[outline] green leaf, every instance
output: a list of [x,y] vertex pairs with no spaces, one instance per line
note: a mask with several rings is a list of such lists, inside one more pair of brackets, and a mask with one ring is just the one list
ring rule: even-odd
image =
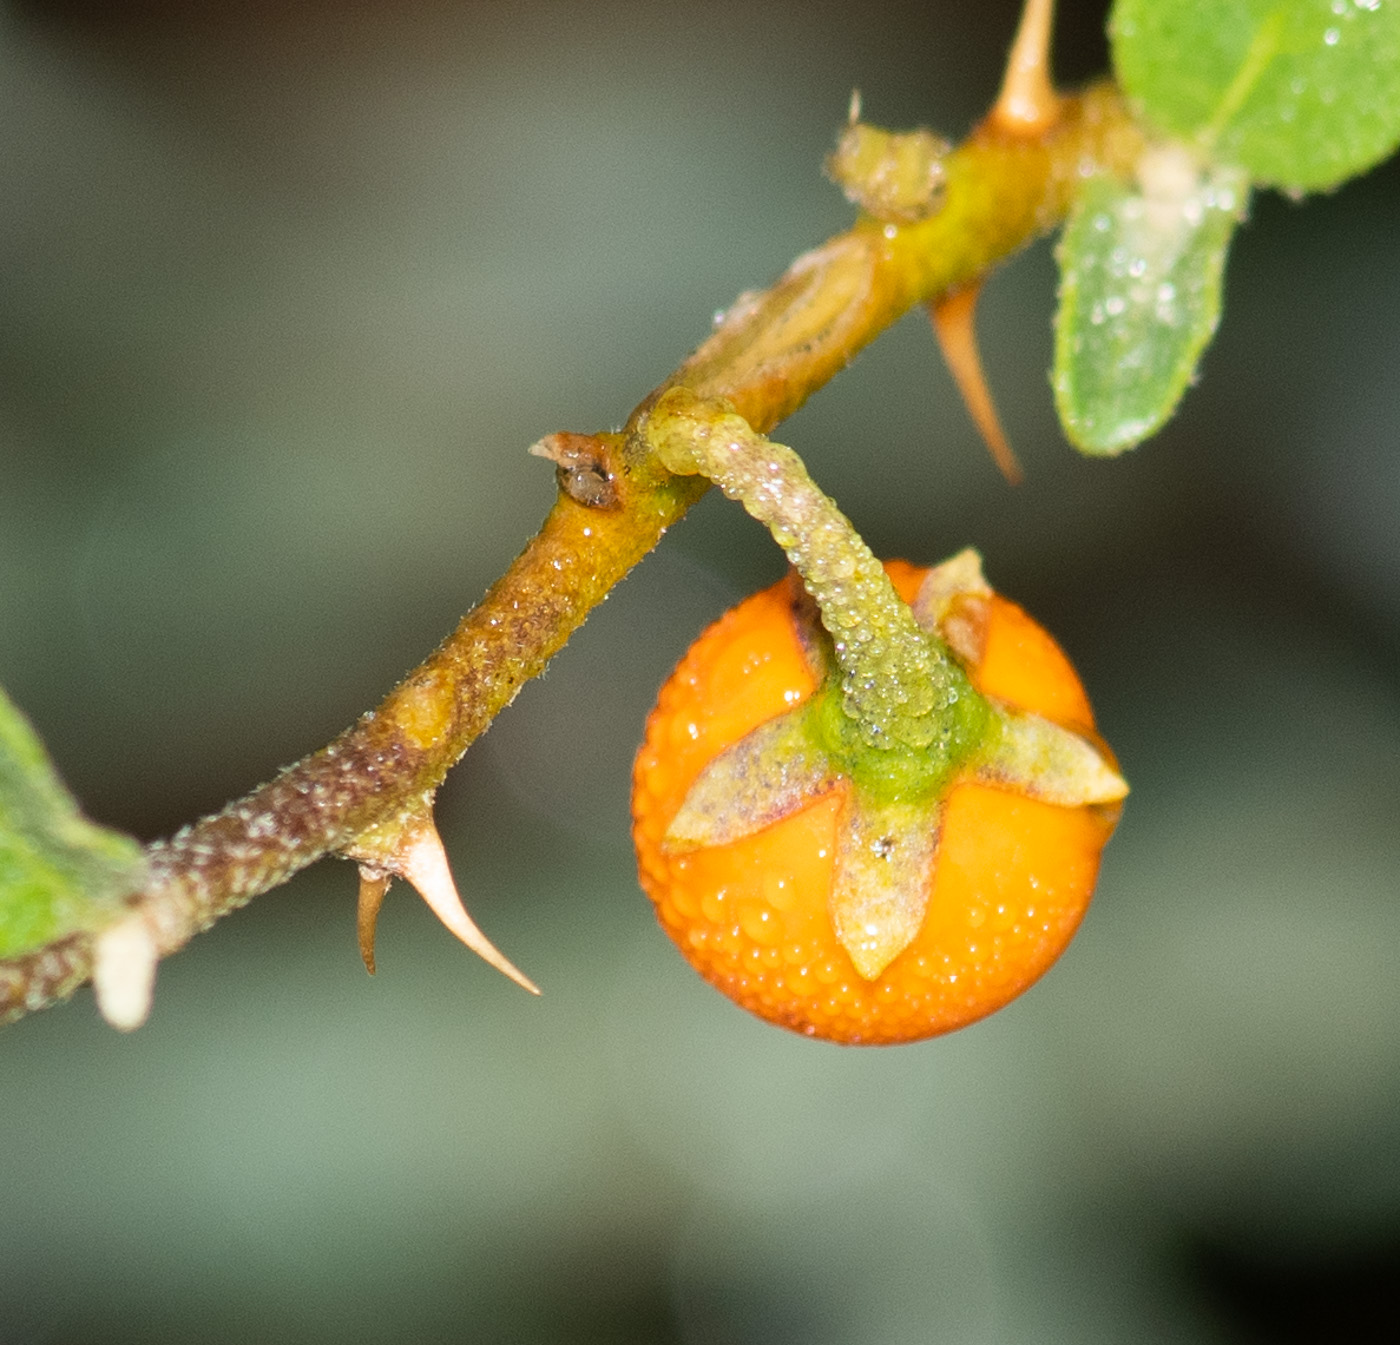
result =
[[1116,77],[1150,123],[1168,135],[1192,142],[1213,161],[1243,166],[1256,183],[1296,190],[1328,188],[1384,159],[1400,145],[1400,4],[1395,0],[1116,0],[1109,23]]
[[139,886],[145,868],[141,848],[133,839],[97,826],[84,818],[54,770],[41,743],[22,714],[0,688],[0,958],[18,957],[77,930],[98,930],[120,913],[119,899]]
[[1247,193],[1244,176],[1234,169],[1201,173],[1189,152],[1179,147],[1161,147],[1144,154],[1136,187],[1105,176],[1088,181],[1080,193],[1058,248],[1061,282],[1056,322],[1053,381],[1058,411],[1067,436],[1089,455],[1116,455],[1142,441],[1168,418],[1193,376],[1198,360],[1218,323],[1224,262],[1231,234],[1243,211]]

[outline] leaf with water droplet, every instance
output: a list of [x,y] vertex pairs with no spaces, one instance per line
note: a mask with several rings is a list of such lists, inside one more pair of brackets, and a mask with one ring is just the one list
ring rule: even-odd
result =
[[141,849],[134,839],[93,824],[85,818],[55,772],[43,746],[26,719],[0,689],[0,959],[21,956],[75,931],[101,929],[121,913],[120,898],[138,887],[145,867]]
[[1245,167],[1255,183],[1293,190],[1316,190],[1333,186],[1387,158],[1400,144],[1400,4],[1395,0],[1115,0],[1110,23],[1114,70],[1121,84],[1152,125],[1165,134],[1192,142],[1213,161]]
[[1085,454],[1117,455],[1156,431],[1173,411],[1218,323],[1224,263],[1231,234],[1244,209],[1247,182],[1238,170],[1201,171],[1185,149],[1169,145],[1148,151],[1140,165],[1137,185],[1102,176],[1086,183],[1070,216],[1057,253],[1062,275],[1056,319],[1053,381],[1057,407],[1067,436]]

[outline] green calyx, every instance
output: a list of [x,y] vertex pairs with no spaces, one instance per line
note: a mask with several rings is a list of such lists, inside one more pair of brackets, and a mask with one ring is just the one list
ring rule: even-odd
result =
[[[958,664],[946,657],[947,649],[937,635],[927,635],[928,641],[942,647],[943,660],[932,705],[920,715],[903,718],[896,713],[879,716],[879,725],[891,721],[907,731],[901,735],[884,733],[884,741],[871,742],[871,717],[863,719],[852,713],[843,678],[834,672],[826,678],[810,702],[807,718],[814,744],[824,751],[839,771],[874,802],[930,799],[941,795],[956,774],[996,731],[993,711]],[[896,712],[909,704],[911,689],[898,683],[879,688]],[[931,690],[927,681],[921,690]]]

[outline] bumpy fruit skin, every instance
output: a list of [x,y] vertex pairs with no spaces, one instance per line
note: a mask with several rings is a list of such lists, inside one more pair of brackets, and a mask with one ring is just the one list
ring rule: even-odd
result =
[[[1117,807],[1059,807],[972,783],[956,783],[948,795],[927,917],[915,940],[872,982],[860,977],[835,935],[828,909],[840,790],[752,835],[725,845],[675,853],[663,846],[665,832],[695,778],[711,759],[760,724],[811,696],[816,684],[797,635],[793,614],[798,587],[788,579],[740,603],[699,637],[660,692],[634,770],[632,813],[641,880],[667,933],[701,975],[743,1008],[793,1032],[850,1044],[889,1044],[918,1040],[954,1030],[996,1011],[1038,979],[1066,947],[1090,902],[1102,850],[1117,820]],[[1017,606],[995,595],[989,604],[982,657],[967,669],[979,691],[1083,733],[1093,734],[1092,712],[1078,677],[1055,641]],[[926,571],[896,560],[885,565],[902,597],[911,602]]]

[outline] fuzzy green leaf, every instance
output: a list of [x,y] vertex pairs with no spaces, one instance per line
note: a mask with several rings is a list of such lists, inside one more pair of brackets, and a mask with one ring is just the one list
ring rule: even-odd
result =
[[0,958],[14,958],[80,929],[99,929],[119,913],[118,899],[138,887],[145,867],[140,846],[131,838],[95,825],[81,815],[75,802],[58,777],[36,733],[0,689]]
[[1247,197],[1244,176],[1232,170],[1201,174],[1187,151],[1168,147],[1144,155],[1136,186],[1103,177],[1086,182],[1057,249],[1062,277],[1056,318],[1053,383],[1058,411],[1067,436],[1082,452],[1113,456],[1141,442],[1168,418],[1194,374],[1195,367],[1218,322],[1225,254]]
[[1191,142],[1214,161],[1242,166],[1256,183],[1303,191],[1327,188],[1374,165],[1400,146],[1400,3],[1395,0],[1116,0],[1109,23],[1116,77],[1150,122],[1167,135]]

